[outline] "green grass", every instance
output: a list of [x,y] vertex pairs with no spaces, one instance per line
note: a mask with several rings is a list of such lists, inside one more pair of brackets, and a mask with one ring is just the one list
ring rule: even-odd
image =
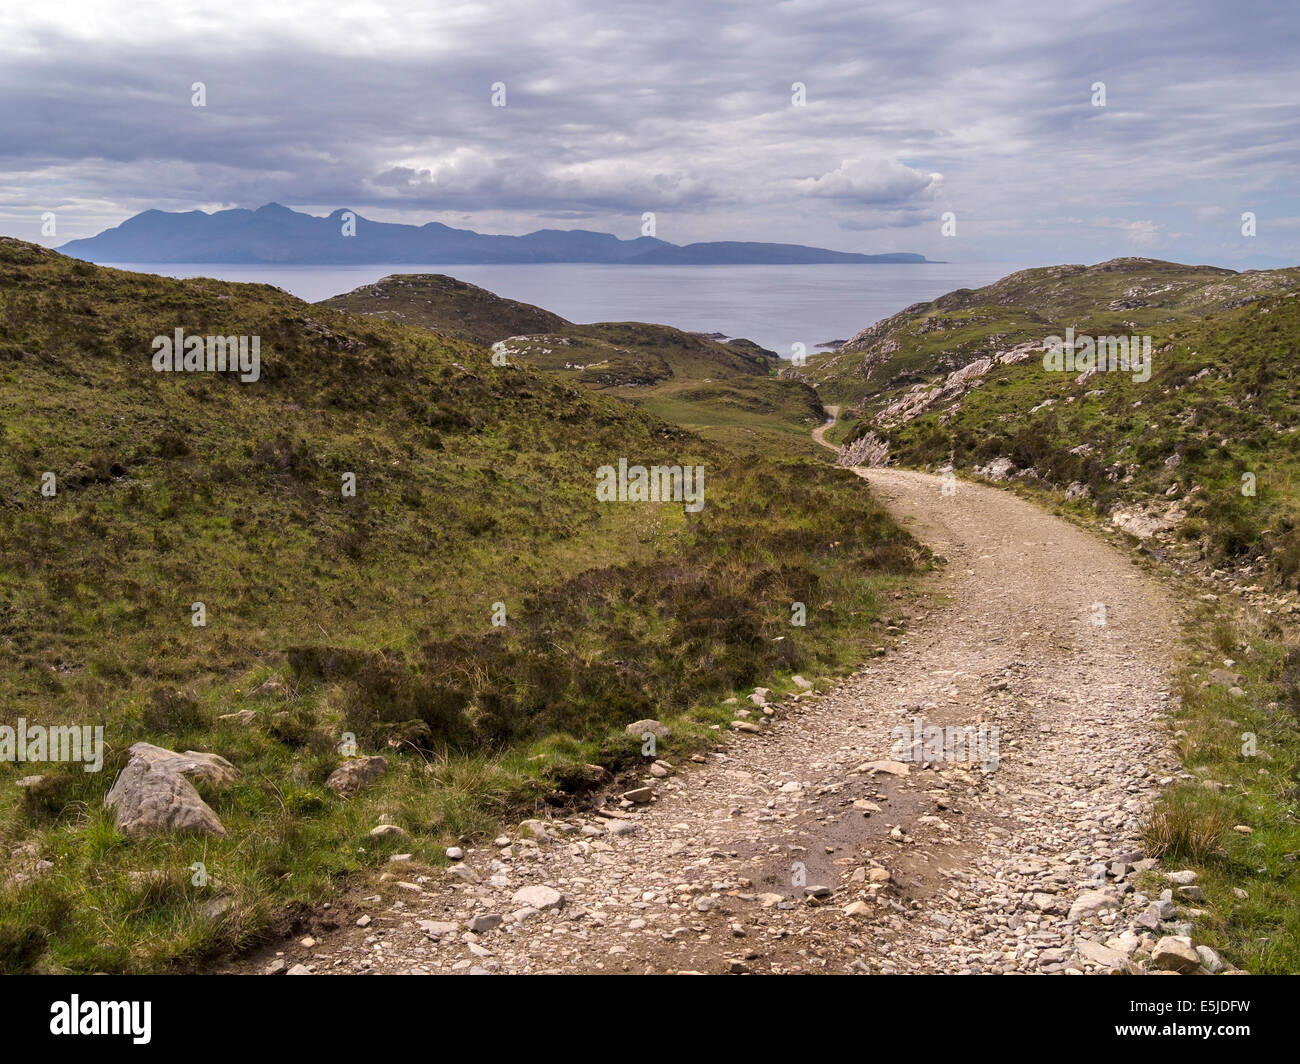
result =
[[742,376],[704,382],[688,380],[670,380],[653,387],[611,389],[607,392],[667,421],[677,424],[736,453],[762,453],[771,457],[808,456],[825,462],[827,452],[811,439],[810,431],[825,422],[827,416],[814,390],[796,382],[770,377]]
[[[1261,625],[1224,604],[1205,605],[1189,631],[1194,644],[1205,649],[1186,666],[1181,687],[1181,706],[1173,720],[1176,747],[1191,778],[1178,780],[1164,791],[1147,827],[1148,845],[1167,867],[1195,869],[1206,899],[1192,903],[1204,912],[1195,921],[1197,940],[1215,948],[1236,965],[1256,974],[1293,974],[1300,970],[1300,823],[1297,814],[1300,785],[1300,652],[1275,623]],[[1243,698],[1230,695],[1226,686],[1207,682],[1210,669],[1223,667],[1225,660],[1234,662],[1231,670],[1242,677]]]

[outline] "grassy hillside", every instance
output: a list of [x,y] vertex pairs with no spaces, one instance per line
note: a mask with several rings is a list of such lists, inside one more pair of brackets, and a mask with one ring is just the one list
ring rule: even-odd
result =
[[576,325],[536,307],[506,299],[472,285],[441,275],[394,275],[318,305],[426,327],[442,335],[495,345],[500,359],[525,362],[589,388],[632,402],[653,414],[738,451],[817,456],[819,448],[809,440],[809,431],[826,419],[817,393],[804,382],[775,375],[781,360],[747,339],[725,341],[657,324],[624,322]]
[[[1300,589],[1300,498],[1297,493],[1300,416],[1300,387],[1292,370],[1300,358],[1300,270],[1238,276],[1237,284],[1283,293],[1260,295],[1240,306],[1237,298],[1211,304],[1202,292],[1195,302],[1207,311],[1131,330],[1151,337],[1152,367],[1147,382],[1125,372],[1047,372],[1043,366],[1042,336],[1022,361],[992,365],[957,388],[942,388],[928,401],[925,387],[909,393],[920,400],[886,403],[878,396],[854,408],[848,439],[874,432],[888,447],[891,461],[921,467],[990,471],[998,460],[1009,464],[1001,478],[1069,495],[1078,507],[1141,530],[1129,517],[1151,517],[1170,526],[1150,538],[1214,568],[1231,569],[1241,580],[1266,579],[1292,590]],[[1102,336],[1103,325],[1080,314],[1076,331]],[[999,321],[1022,321],[1029,311],[1016,305]],[[1040,326],[1058,335],[1065,329],[1059,316]],[[894,362],[919,356],[900,349]],[[1118,333],[1123,326],[1107,321],[1103,327]],[[1214,283],[1223,297],[1226,282]]]
[[1065,328],[1096,336],[1140,333],[1237,306],[1265,295],[1293,291],[1300,282],[1300,269],[1237,273],[1216,267],[1184,265],[1143,258],[1123,258],[1091,266],[1067,265],[1020,271],[978,290],[960,289],[930,302],[914,305],[861,331],[836,352],[811,358],[802,377],[816,385],[823,398],[847,403],[868,414],[881,410],[917,385],[932,386],[950,372],[1026,343],[1041,345],[1047,335],[1063,335]]
[[[255,940],[285,911],[335,892],[343,875],[380,864],[397,847],[434,866],[445,846],[540,805],[581,801],[597,763],[624,772],[639,760],[623,725],[647,715],[675,722],[670,757],[729,720],[722,699],[801,670],[815,676],[861,660],[876,640],[881,595],[923,563],[923,551],[891,522],[855,476],[819,463],[747,460],[644,411],[525,365],[492,366],[487,349],[410,326],[305,304],[270,286],[163,278],[103,269],[7,238],[0,241],[0,677],[4,723],[103,725],[109,755],[100,774],[72,765],[0,764],[0,971],[164,971]],[[124,839],[101,804],[132,742],[221,753],[243,773],[235,787],[204,795],[228,830],[225,838]],[[261,337],[261,379],[248,384],[226,374],[153,372],[151,339],[174,331]],[[706,505],[597,503],[596,469],[619,461],[704,465]],[[388,774],[350,801],[324,788],[344,733],[389,758]],[[399,844],[367,837],[382,820],[410,832]],[[793,601],[808,603],[808,627],[789,626]],[[213,878],[196,887],[190,869],[199,861]],[[195,602],[205,606],[206,626],[191,624]],[[491,624],[497,602],[508,620]]]

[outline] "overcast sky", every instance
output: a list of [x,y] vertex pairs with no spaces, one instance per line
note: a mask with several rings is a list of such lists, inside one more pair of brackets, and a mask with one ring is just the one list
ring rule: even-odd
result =
[[[144,209],[210,210],[275,202],[321,214],[345,206],[373,219],[417,223],[436,220],[485,232],[521,233],[548,227],[595,229],[635,237],[644,211],[656,212],[657,236],[677,243],[724,239],[795,242],[862,252],[915,251],[950,261],[1085,262],[1132,254],[1243,267],[1300,263],[1300,70],[1297,2],[1022,0],[716,2],[580,3],[562,0],[192,3],[175,0],[10,1],[0,6],[0,232],[52,245],[95,233]],[[1257,237],[1241,235],[1243,210],[1257,215]],[[57,236],[40,235],[45,211],[56,212]],[[205,84],[206,107],[192,106],[193,83]],[[956,236],[941,233],[943,212],[956,215]],[[493,83],[505,83],[505,107],[493,107]],[[805,85],[806,106],[794,103],[794,83]],[[1105,106],[1094,106],[1096,82],[1104,82]]]

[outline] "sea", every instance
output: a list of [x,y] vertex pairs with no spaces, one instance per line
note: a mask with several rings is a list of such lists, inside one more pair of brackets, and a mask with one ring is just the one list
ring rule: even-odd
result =
[[1005,263],[956,263],[769,266],[640,266],[589,264],[311,266],[102,263],[116,268],[180,278],[201,277],[275,285],[306,301],[316,302],[398,273],[445,273],[504,297],[536,305],[576,323],[643,321],[732,338],[745,337],[788,359],[801,348],[811,356],[821,345],[843,340],[914,303],[930,300],[955,289],[984,286],[1025,266]]

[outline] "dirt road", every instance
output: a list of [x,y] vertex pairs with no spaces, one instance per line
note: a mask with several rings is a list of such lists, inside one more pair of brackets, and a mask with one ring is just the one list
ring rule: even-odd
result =
[[825,433],[835,424],[840,407],[836,404],[823,407],[829,416],[826,422],[812,431],[812,438],[818,443],[833,450],[837,448],[825,440]]
[[[310,949],[294,943],[240,966],[245,970],[302,963],[317,972],[1045,972],[1106,970],[1137,949],[1142,936],[1127,866],[1137,860],[1141,813],[1173,763],[1163,726],[1174,625],[1171,601],[1115,548],[1005,492],[963,482],[947,495],[939,478],[905,470],[859,470],[899,519],[947,561],[920,602],[885,604],[902,624],[888,653],[846,680],[777,706],[758,734],[733,733],[722,751],[655,782],[655,801],[607,818],[585,815],[543,825],[541,839],[511,837],[468,849],[459,876],[398,863],[370,902],[336,909]],[[954,760],[955,747],[930,749],[949,760],[865,767],[892,757],[896,727],[912,728],[915,720],[940,727],[972,725],[987,740],[978,762]],[[996,733],[996,771],[983,764]]]

